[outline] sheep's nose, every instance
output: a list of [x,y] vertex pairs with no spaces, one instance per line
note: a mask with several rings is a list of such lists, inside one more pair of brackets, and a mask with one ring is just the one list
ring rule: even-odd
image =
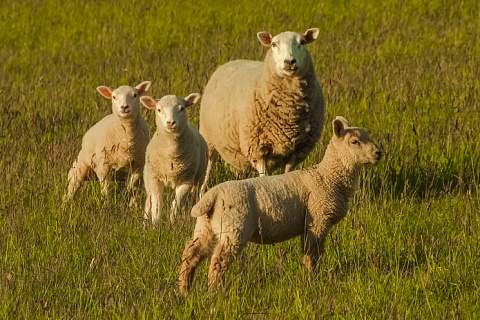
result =
[[375,155],[376,159],[380,159],[382,155],[382,152],[380,150],[376,150],[375,153]]
[[120,107],[122,108],[121,109],[124,111],[128,109],[130,107],[128,105],[124,105]]
[[167,121],[167,125],[170,127],[173,127],[175,125],[175,121],[171,120],[169,121]]
[[296,62],[296,60],[294,59],[285,59],[284,62],[285,67],[288,68],[293,68],[295,66]]

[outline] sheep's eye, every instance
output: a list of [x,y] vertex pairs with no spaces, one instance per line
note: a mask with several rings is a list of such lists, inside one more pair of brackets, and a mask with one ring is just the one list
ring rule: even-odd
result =
[[180,106],[179,109],[180,111],[184,111],[185,108],[182,106]]
[[112,96],[113,99],[116,100],[116,96]]
[[277,47],[277,44],[274,42],[272,42],[271,45],[273,48]]
[[133,98],[137,98],[137,93],[134,93]]
[[360,141],[356,139],[354,140],[353,141],[352,139],[351,144],[358,145],[360,144]]
[[301,39],[300,41],[300,45],[305,45],[306,44],[306,40],[305,39]]

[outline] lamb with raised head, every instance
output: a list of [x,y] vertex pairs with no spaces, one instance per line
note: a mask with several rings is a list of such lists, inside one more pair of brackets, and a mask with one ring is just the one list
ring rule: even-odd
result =
[[108,185],[110,180],[114,179],[118,181],[127,180],[127,190],[131,193],[132,189],[138,185],[142,177],[145,160],[145,151],[150,139],[148,127],[141,115],[139,100],[140,96],[150,88],[151,82],[145,81],[134,87],[123,85],[114,90],[104,85],[97,87],[97,91],[106,98],[112,100],[112,109],[113,113],[106,116],[88,130],[82,140],[82,147],[68,174],[69,183],[65,200],[72,198],[84,180],[96,176],[100,182],[103,196],[108,195]]
[[197,218],[193,239],[188,242],[182,256],[182,261],[179,279],[179,288],[181,293],[185,294],[191,284],[196,267],[207,255],[212,255],[209,271],[209,287],[213,288],[231,262],[250,241],[259,244],[270,244],[283,241],[298,236],[302,236],[303,261],[307,271],[317,267],[324,250],[324,245],[328,231],[335,224],[345,217],[348,210],[348,201],[353,196],[361,167],[367,164],[374,164],[381,158],[381,152],[371,140],[365,130],[355,127],[351,127],[343,117],[337,117],[333,122],[333,136],[320,163],[311,167],[276,176],[267,176],[221,183],[208,191],[192,209],[191,215]]
[[207,142],[209,149],[209,162],[207,168],[206,180],[202,187],[202,193],[206,190],[208,177],[218,154],[237,171],[245,172],[253,168],[262,176],[280,168],[284,172],[289,172],[299,163],[305,159],[320,138],[324,119],[324,99],[322,90],[317,80],[312,59],[305,45],[315,41],[320,29],[312,28],[301,34],[293,32],[284,32],[274,36],[266,32],[258,32],[257,37],[264,46],[270,47],[266,55],[265,61],[235,60],[220,66],[212,75],[205,88],[200,110],[200,132]]
[[166,184],[175,189],[176,194],[172,204],[170,218],[172,222],[180,209],[184,204],[185,197],[190,191],[195,190],[197,194],[205,175],[207,160],[207,144],[196,128],[188,122],[186,109],[198,102],[201,94],[193,93],[184,98],[173,95],[167,95],[156,101],[147,95],[141,98],[142,103],[148,108],[156,111],[156,117],[157,129],[147,148],[144,175],[144,181],[147,195],[145,207],[145,219],[155,223],[159,220],[162,207],[164,188]]

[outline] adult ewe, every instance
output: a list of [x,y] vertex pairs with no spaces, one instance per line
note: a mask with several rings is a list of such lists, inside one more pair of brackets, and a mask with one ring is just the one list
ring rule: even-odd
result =
[[207,142],[209,149],[209,159],[205,183],[202,187],[202,194],[206,189],[206,183],[218,152],[228,164],[238,171],[247,171],[253,167],[261,176],[279,168],[284,172],[289,172],[299,163],[305,159],[320,137],[324,118],[324,99],[322,90],[317,80],[312,59],[305,45],[314,42],[320,32],[316,27],[301,34],[287,31],[274,36],[266,32],[259,32],[257,36],[261,43],[269,48],[264,62],[243,60],[231,61],[218,68],[212,75],[205,88],[200,111],[200,132]]
[[156,111],[156,117],[157,129],[151,141],[147,147],[144,179],[147,196],[145,207],[145,219],[155,223],[159,220],[162,207],[164,187],[169,185],[175,189],[176,194],[172,204],[170,219],[172,223],[180,208],[184,203],[185,197],[189,191],[194,190],[198,192],[205,175],[207,160],[207,144],[196,128],[188,123],[186,109],[198,102],[201,94],[193,93],[184,98],[173,95],[167,95],[156,101],[148,96],[141,97],[141,102],[148,108]]
[[65,201],[73,198],[81,183],[95,173],[102,187],[102,193],[105,197],[108,193],[108,183],[110,179],[121,180],[127,179],[127,189],[130,193],[134,187],[141,181],[145,160],[145,151],[150,138],[148,127],[141,115],[139,100],[140,96],[150,88],[151,82],[145,81],[135,87],[123,86],[113,90],[106,86],[97,86],[97,91],[106,98],[112,100],[112,107],[113,113],[105,117],[89,129],[85,134],[82,140],[82,147],[68,174],[69,183]]
[[198,263],[208,255],[212,255],[209,271],[209,287],[213,288],[232,260],[236,257],[249,241],[259,244],[270,244],[283,241],[298,236],[302,236],[303,262],[308,270],[314,269],[318,264],[324,250],[325,239],[330,228],[344,217],[348,210],[348,201],[353,196],[361,167],[367,164],[375,164],[382,154],[363,129],[349,126],[345,118],[337,117],[333,122],[334,134],[326,150],[324,158],[318,165],[277,176],[269,176],[221,183],[209,190],[192,209],[191,215],[197,218],[193,239],[188,242],[183,253],[179,281],[179,291],[185,295],[191,282]]

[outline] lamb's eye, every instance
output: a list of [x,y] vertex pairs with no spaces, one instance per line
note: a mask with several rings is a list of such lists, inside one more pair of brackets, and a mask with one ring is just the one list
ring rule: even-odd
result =
[[179,109],[180,111],[184,111],[185,108],[182,106],[180,106]]
[[305,45],[306,44],[306,40],[305,39],[301,39],[300,41],[300,45]]
[[116,100],[116,96],[112,96],[113,99]]
[[271,45],[273,48],[277,47],[277,46],[276,42],[272,42]]
[[137,98],[137,93],[134,93],[133,98]]
[[356,139],[355,139],[351,141],[351,144],[358,145],[360,144],[360,141]]

